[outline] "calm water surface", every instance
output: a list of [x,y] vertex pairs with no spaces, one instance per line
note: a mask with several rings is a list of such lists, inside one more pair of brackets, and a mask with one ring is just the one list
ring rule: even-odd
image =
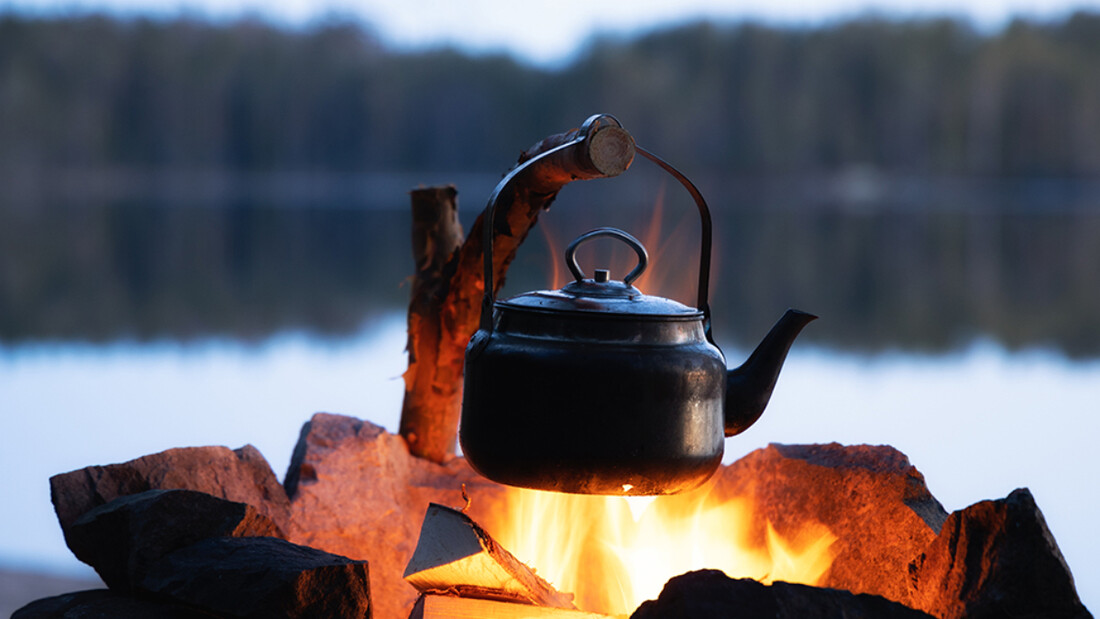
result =
[[[91,573],[66,550],[49,502],[48,476],[94,464],[118,462],[177,446],[255,444],[282,478],[301,425],[317,410],[352,415],[397,430],[403,386],[400,377],[405,365],[403,317],[393,314],[369,323],[355,336],[332,340],[286,332],[252,344],[213,339],[187,344],[25,345],[0,348],[0,409],[5,429],[0,435],[0,469],[7,471],[0,491],[5,498],[0,515],[0,565],[72,573]],[[1100,469],[1091,453],[1100,429],[1100,362],[1069,362],[1060,354],[1037,351],[1009,353],[995,344],[978,343],[957,354],[932,356],[905,354],[856,355],[802,345],[792,354],[766,415],[746,434],[727,440],[727,462],[770,442],[797,443],[891,444],[903,451],[924,474],[931,490],[950,512],[983,499],[1002,498],[1017,486],[1031,488],[1076,578],[1085,605],[1100,609],[1100,543],[1092,525],[1100,503],[1094,484]],[[728,345],[730,364],[740,362],[745,352]]]

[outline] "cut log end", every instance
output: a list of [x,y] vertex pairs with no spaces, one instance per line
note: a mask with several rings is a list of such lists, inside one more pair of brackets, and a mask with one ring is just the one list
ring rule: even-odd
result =
[[627,170],[631,164],[635,154],[635,144],[632,136],[623,127],[609,126],[596,131],[588,140],[587,155],[595,171],[601,176],[612,177],[621,174]]

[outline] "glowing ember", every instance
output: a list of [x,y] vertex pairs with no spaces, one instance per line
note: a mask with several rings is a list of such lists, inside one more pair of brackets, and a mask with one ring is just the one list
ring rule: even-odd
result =
[[575,593],[578,608],[610,614],[630,614],[643,600],[656,598],[669,578],[698,568],[722,569],[730,577],[750,577],[766,583],[778,580],[815,585],[828,569],[834,556],[829,547],[837,538],[822,524],[807,521],[799,531],[780,537],[769,523],[754,522],[752,505],[740,498],[719,498],[710,483],[702,489],[681,495],[633,498],[573,495],[510,488],[505,509],[498,511],[498,520],[485,523],[496,539],[560,590]]

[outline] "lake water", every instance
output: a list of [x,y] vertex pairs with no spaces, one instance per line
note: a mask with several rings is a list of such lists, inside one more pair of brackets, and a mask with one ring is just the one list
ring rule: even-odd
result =
[[[405,336],[402,316],[391,314],[371,322],[354,335],[330,340],[288,331],[250,344],[208,338],[191,343],[29,344],[0,348],[0,470],[6,471],[0,486],[0,565],[73,574],[92,573],[67,551],[49,503],[48,477],[88,465],[113,463],[178,446],[255,444],[282,478],[301,425],[317,410],[364,418],[396,431],[401,403]],[[1016,487],[1030,487],[1076,578],[1082,600],[1095,611],[1100,605],[1100,536],[1095,535],[1095,514],[1100,512],[1100,493],[1094,487],[1100,468],[1091,453],[1100,430],[1100,361],[1069,362],[1061,354],[1037,350],[1009,353],[997,345],[979,342],[956,354],[928,356],[898,353],[860,355],[796,344],[765,417],[744,435],[727,440],[727,462],[770,442],[795,443],[891,444],[905,453],[924,474],[932,491],[950,512],[984,499],[1002,498]],[[729,362],[738,364],[746,352],[728,346]]]

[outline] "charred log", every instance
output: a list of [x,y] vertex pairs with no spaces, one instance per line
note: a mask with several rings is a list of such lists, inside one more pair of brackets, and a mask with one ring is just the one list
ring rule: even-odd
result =
[[929,615],[878,596],[782,582],[777,582],[769,586],[750,579],[733,579],[718,570],[699,570],[673,578],[665,586],[657,600],[646,601],[631,615],[631,619],[668,619],[684,617],[737,617],[742,619],[933,619]]

